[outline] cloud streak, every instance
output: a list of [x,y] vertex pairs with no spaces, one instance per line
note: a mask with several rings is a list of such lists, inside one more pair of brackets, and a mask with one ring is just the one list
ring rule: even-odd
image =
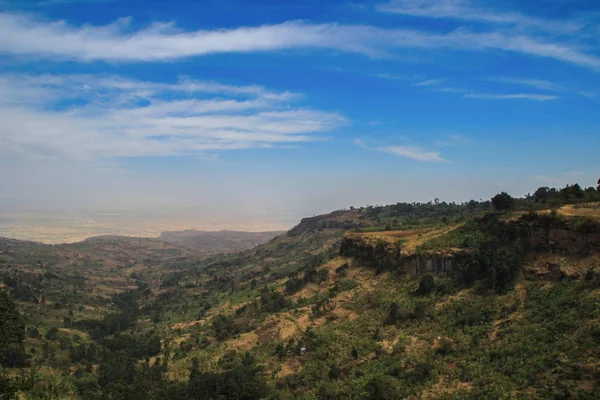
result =
[[499,77],[491,77],[486,79],[493,82],[510,84],[517,85],[522,85],[531,87],[542,90],[551,91],[564,91],[558,84],[547,80],[526,78]]
[[138,30],[131,29],[129,19],[118,20],[111,24],[102,26],[85,25],[81,26],[72,26],[63,21],[42,21],[23,14],[0,13],[0,53],[36,57],[54,57],[87,62],[97,60],[116,62],[154,62],[223,53],[237,53],[264,52],[299,49],[314,49],[333,50],[359,54],[374,58],[397,56],[400,50],[408,48],[425,49],[447,49],[476,51],[499,50],[553,59],[600,70],[600,58],[567,43],[558,43],[543,41],[527,35],[495,31],[489,32],[475,32],[463,29],[454,30],[446,33],[436,33],[407,29],[388,29],[365,25],[313,24],[300,21],[291,21],[280,24],[212,30],[181,31],[172,23],[156,23],[144,29]]
[[379,150],[385,152],[399,156],[420,161],[427,162],[446,162],[446,160],[441,157],[439,152],[435,151],[431,151],[424,149],[420,147],[408,146],[388,146],[384,147],[380,147]]
[[418,146],[379,146],[375,147],[369,146],[363,139],[355,139],[354,142],[357,146],[370,150],[382,152],[414,160],[425,162],[448,162],[440,156],[440,152],[436,151],[428,150]]
[[481,22],[502,25],[515,25],[520,27],[524,27],[553,32],[572,32],[577,31],[582,28],[582,24],[571,21],[550,21],[526,16],[520,13],[512,12],[504,12],[488,10],[475,6],[472,1],[464,0],[395,0],[386,4],[378,6],[378,10],[382,12],[429,18],[450,19]]
[[430,80],[426,80],[415,83],[415,86],[431,86],[436,85],[442,82],[442,80],[440,79],[428,79]]
[[498,94],[476,93],[467,93],[463,96],[466,98],[478,99],[489,100],[526,100],[543,101],[547,101],[556,100],[560,98],[559,96],[528,93],[506,94]]
[[92,4],[113,3],[121,1],[119,0],[45,0],[34,4],[40,6],[52,6],[61,5],[82,4]]

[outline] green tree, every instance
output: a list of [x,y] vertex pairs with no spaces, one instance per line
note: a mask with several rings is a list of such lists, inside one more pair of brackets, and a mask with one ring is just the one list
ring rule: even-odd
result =
[[494,208],[498,211],[506,211],[511,210],[514,206],[515,202],[514,198],[505,192],[501,192],[503,193],[498,194],[491,199],[492,204]]
[[19,385],[17,384],[16,380],[9,378],[5,371],[0,371],[0,400],[7,400],[14,399],[16,393],[19,389]]
[[45,338],[48,340],[58,340],[58,328],[55,327],[51,327],[46,333]]
[[584,191],[579,184],[575,183],[577,184],[572,185],[568,185],[566,186],[562,189],[560,191],[566,200],[568,200],[572,198],[580,199],[584,197],[585,193]]
[[329,272],[327,269],[321,268],[323,269],[319,269],[317,273],[317,280],[319,283],[326,282],[329,280]]
[[435,288],[435,283],[434,278],[432,275],[426,274],[421,277],[419,286],[418,293],[422,295],[429,295]]
[[8,367],[22,367],[26,362],[26,356],[23,343],[25,336],[25,326],[12,298],[5,290],[0,290],[0,365]]
[[540,187],[534,192],[533,196],[536,202],[537,201],[546,202],[546,201],[550,196],[551,192],[549,187]]
[[400,304],[397,302],[391,302],[388,317],[386,322],[388,325],[392,325],[396,323],[400,318]]
[[378,376],[370,381],[367,387],[369,395],[368,399],[377,400],[392,400],[399,399],[404,397],[401,388],[400,382],[396,378],[389,376]]

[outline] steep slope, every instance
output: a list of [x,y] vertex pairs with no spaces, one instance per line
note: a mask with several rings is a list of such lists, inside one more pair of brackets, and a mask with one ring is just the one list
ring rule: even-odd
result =
[[198,251],[205,252],[219,253],[234,252],[249,249],[258,245],[265,243],[279,235],[285,233],[282,231],[258,232],[251,232],[229,231],[227,230],[212,232],[192,230],[184,231],[168,231],[162,232],[158,239],[163,242],[190,247]]

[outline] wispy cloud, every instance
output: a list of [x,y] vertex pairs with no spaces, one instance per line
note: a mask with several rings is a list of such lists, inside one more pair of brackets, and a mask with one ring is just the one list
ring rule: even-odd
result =
[[414,79],[414,78],[407,76],[399,75],[384,73],[379,73],[381,74],[370,75],[375,78],[394,80],[403,81],[409,81]]
[[597,98],[598,94],[598,92],[588,91],[580,91],[579,94],[583,96],[589,98],[587,99],[593,100]]
[[504,77],[488,77],[487,80],[494,82],[502,83],[510,85],[519,85],[531,87],[542,90],[551,92],[576,94],[592,100],[596,97],[597,93],[591,91],[581,90],[565,83],[559,83],[541,79]]
[[428,150],[418,146],[371,146],[361,139],[355,139],[354,142],[357,146],[370,150],[388,153],[402,157],[424,162],[447,162],[447,160],[443,159],[438,151]]
[[88,4],[115,3],[121,0],[44,0],[39,2],[35,3],[35,5],[40,6],[52,6],[57,5],[78,4]]
[[95,160],[125,157],[191,155],[222,150],[257,148],[270,148],[304,142],[319,140],[320,135],[347,123],[346,119],[338,114],[314,110],[292,105],[299,97],[294,93],[270,91],[260,86],[236,86],[184,79],[173,84],[132,80],[111,76],[75,75],[45,75],[41,76],[15,75],[0,76],[0,114],[3,122],[0,127],[0,154],[39,155],[77,160]]
[[544,101],[556,100],[561,98],[561,96],[535,93],[486,93],[474,91],[468,89],[456,87],[450,87],[436,86],[431,89],[438,92],[462,94],[462,98],[489,100],[521,100]]
[[495,31],[491,32],[476,32],[462,29],[443,34],[407,29],[387,29],[364,25],[316,24],[294,21],[279,24],[216,30],[182,31],[172,23],[156,23],[144,29],[138,30],[130,28],[128,19],[122,19],[105,26],[72,26],[63,21],[42,21],[23,14],[0,13],[0,53],[41,57],[55,57],[85,61],[101,60],[110,61],[162,61],[221,53],[244,53],[306,48],[335,50],[361,54],[371,57],[386,57],[398,54],[398,50],[404,48],[473,50],[471,51],[500,50],[548,58],[600,70],[600,58],[582,50],[568,42],[550,42],[527,35]]
[[506,94],[498,94],[476,93],[467,93],[463,96],[466,98],[480,99],[489,100],[524,100],[545,101],[556,100],[560,98],[559,96],[528,93]]
[[[427,88],[438,92],[461,93],[466,98],[473,98],[491,100],[517,100],[521,99],[539,101],[557,100],[561,97],[553,95],[530,93],[480,93],[461,88],[439,86],[445,81],[442,79],[433,79],[419,80],[419,77],[398,76],[386,74],[380,74],[374,76],[384,79],[389,79],[405,81],[413,81],[412,85]],[[554,87],[559,87],[550,81],[506,78],[488,78],[488,80],[513,84],[520,84],[539,88]]]
[[372,149],[371,147],[366,144],[364,140],[358,138],[353,140],[354,144],[355,144],[360,147],[367,149]]
[[455,134],[451,134],[446,137],[446,138],[439,140],[435,140],[435,145],[439,147],[447,147],[454,146],[462,144],[465,144],[471,142],[467,138],[461,135]]
[[526,16],[520,13],[512,12],[503,12],[496,10],[487,10],[483,8],[477,7],[476,2],[467,0],[394,0],[386,4],[378,6],[378,10],[383,12],[423,17],[452,19],[483,22],[488,23],[504,25],[516,25],[522,27],[529,27],[541,30],[560,32],[571,32],[581,29],[581,24],[573,21],[550,21]]
[[435,151],[431,151],[424,149],[420,147],[406,146],[388,146],[379,148],[379,150],[385,152],[389,153],[403,157],[426,162],[446,162],[446,160],[441,157],[439,152]]
[[430,86],[438,84],[442,82],[444,80],[438,79],[428,79],[430,80],[425,80],[415,83],[416,86]]
[[556,83],[547,80],[526,78],[499,77],[488,77],[487,80],[495,82],[533,87],[538,89],[550,91],[563,91],[562,87]]

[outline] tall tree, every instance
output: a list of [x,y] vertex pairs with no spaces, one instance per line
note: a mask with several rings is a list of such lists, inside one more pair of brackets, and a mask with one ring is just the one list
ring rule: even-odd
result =
[[26,356],[24,349],[23,342],[25,338],[25,329],[24,324],[12,298],[6,290],[0,290],[0,365],[8,367],[19,367],[26,363]]
[[505,192],[501,192],[503,193],[498,194],[491,199],[492,204],[495,209],[499,211],[507,211],[513,208],[515,202],[514,198]]

